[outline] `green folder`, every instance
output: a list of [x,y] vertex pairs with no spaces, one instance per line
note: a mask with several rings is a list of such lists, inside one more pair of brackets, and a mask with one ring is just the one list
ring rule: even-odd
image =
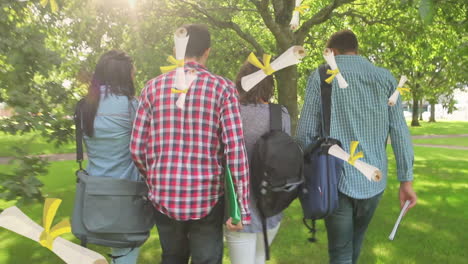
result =
[[232,176],[229,168],[226,164],[225,179],[225,189],[226,201],[226,205],[229,215],[232,219],[232,224],[236,225],[236,224],[240,222],[241,218],[241,214],[240,209],[237,198],[235,187],[233,183]]

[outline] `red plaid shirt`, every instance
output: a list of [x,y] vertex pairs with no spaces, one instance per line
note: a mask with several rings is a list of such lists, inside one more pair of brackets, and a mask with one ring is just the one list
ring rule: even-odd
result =
[[175,88],[175,71],[161,75],[149,81],[142,92],[135,120],[130,147],[133,159],[141,172],[146,175],[149,188],[149,198],[158,210],[174,219],[182,221],[199,219],[207,216],[224,192],[224,170],[222,164],[221,146],[220,141],[224,142],[224,154],[231,171],[240,204],[243,223],[250,224],[250,213],[248,208],[249,194],[249,175],[248,160],[245,149],[237,90],[231,81],[211,73],[203,66],[194,62],[188,62],[185,66],[186,70],[192,68],[196,70],[197,76],[187,93],[185,103],[185,109],[181,110],[175,105],[180,93],[172,93],[170,89]]

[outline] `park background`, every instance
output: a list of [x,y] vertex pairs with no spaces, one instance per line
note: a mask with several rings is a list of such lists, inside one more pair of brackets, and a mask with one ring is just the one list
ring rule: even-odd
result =
[[[303,45],[309,54],[300,64],[275,73],[277,88],[275,100],[287,106],[295,124],[302,105],[307,76],[324,61],[321,54],[327,39],[332,33],[342,29],[351,29],[357,34],[360,44],[360,53],[377,65],[389,69],[396,78],[406,74],[411,92],[403,95],[404,107],[415,146],[415,189],[419,197],[418,205],[406,215],[394,241],[389,241],[388,236],[399,213],[395,161],[389,144],[389,184],[364,241],[360,263],[465,263],[468,256],[468,214],[466,208],[468,200],[468,102],[466,93],[468,81],[468,8],[465,0],[305,0],[300,27],[292,32],[288,26],[294,7],[294,0],[86,0],[82,1],[60,0],[0,0],[0,210],[16,205],[36,222],[42,224],[43,197],[59,198],[63,201],[54,222],[71,215],[75,185],[74,171],[78,168],[71,155],[64,154],[74,152],[72,115],[74,105],[85,93],[98,57],[111,48],[123,49],[134,58],[137,69],[136,85],[141,91],[146,81],[160,74],[159,67],[167,64],[166,57],[172,53],[173,33],[178,26],[188,23],[203,23],[209,25],[212,35],[212,50],[207,66],[213,72],[233,79],[249,53],[278,55],[293,45]],[[272,264],[327,263],[326,235],[323,223],[319,224],[318,243],[311,244],[306,241],[310,235],[303,226],[300,206],[296,201],[286,212],[280,231],[272,246]],[[1,228],[0,233],[0,264],[24,263],[63,263],[58,257],[38,244]],[[158,263],[161,253],[156,229],[142,249],[139,263]],[[109,252],[105,247],[90,246],[103,255]],[[77,242],[70,233],[63,238]],[[227,249],[224,262],[229,263]]]

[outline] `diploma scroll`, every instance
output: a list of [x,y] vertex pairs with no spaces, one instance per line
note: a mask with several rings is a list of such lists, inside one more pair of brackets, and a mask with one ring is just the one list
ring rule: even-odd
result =
[[[377,168],[359,160],[356,160],[353,166],[357,169],[370,181],[378,182],[382,179],[382,175],[381,171]],[[337,145],[332,145],[329,149],[328,153],[331,155],[336,157],[346,162],[350,159],[350,155]]]
[[[174,34],[175,50],[175,56],[178,61],[182,61],[185,59],[185,55],[188,42],[189,38],[187,30],[185,28],[181,27],[182,28],[178,28]],[[182,90],[186,89],[185,86],[186,82],[185,77],[184,67],[177,67],[176,72],[176,88],[180,90]]]
[[[301,46],[292,46],[271,63],[271,68],[275,71],[277,71],[292,65],[299,63],[306,55],[305,49]],[[266,77],[269,76],[262,70],[253,73],[242,78],[241,81],[242,88],[247,92]]]
[[300,19],[300,12],[297,10],[296,9],[301,5],[302,1],[303,0],[295,0],[295,7],[296,7],[294,11],[293,12],[292,18],[290,22],[290,26],[291,30],[295,30],[299,27]]
[[394,238],[395,236],[400,223],[406,211],[410,204],[410,200],[407,200],[404,205],[396,222],[393,229],[392,230],[391,234],[389,236],[389,240],[394,240]]
[[337,71],[336,75],[335,73],[334,73],[338,81],[339,87],[342,88],[347,88],[348,86],[348,84],[342,75],[339,71],[335,58],[334,54],[332,50],[328,48],[326,48],[323,53],[323,56],[326,61],[330,67],[332,71]]
[[184,109],[184,106],[186,95],[189,89],[193,82],[196,78],[196,71],[193,69],[192,69],[186,74],[184,74],[184,78],[186,82],[185,81],[184,87],[185,88],[180,91],[180,94],[177,101],[176,102],[176,106],[180,109]]
[[[58,236],[53,243],[52,251],[66,263],[71,264],[108,264],[107,260],[102,255],[73,243]],[[0,226],[10,230],[18,234],[28,238],[34,241],[39,242],[42,232],[45,229],[33,221],[19,209],[15,206],[13,206],[4,210],[0,215]]]
[[[395,91],[391,96],[388,101],[388,105],[390,106],[394,106],[396,103],[400,94],[400,91],[401,89],[404,85],[408,79],[407,78],[405,75],[402,75],[400,79],[399,83],[396,90]],[[398,89],[399,87],[400,89]]]

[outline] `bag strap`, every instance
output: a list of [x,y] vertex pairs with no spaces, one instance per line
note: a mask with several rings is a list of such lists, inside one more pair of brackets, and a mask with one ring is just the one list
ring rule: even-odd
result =
[[269,104],[270,120],[270,131],[276,131],[274,130],[282,131],[282,109],[281,105],[277,104]]
[[270,260],[270,250],[268,241],[267,226],[266,222],[266,218],[262,210],[258,207],[259,209],[261,221],[262,227],[264,248],[265,250],[265,257],[266,261]]
[[83,170],[82,164],[83,160],[83,131],[82,129],[83,125],[82,106],[84,102],[84,98],[77,103],[75,110],[74,118],[75,124],[75,131],[76,153],[76,160],[79,165],[79,170]]
[[326,82],[327,74],[327,70],[332,68],[327,64],[323,64],[319,66],[320,83],[321,93],[322,112],[321,110],[322,127],[321,125],[322,133],[322,137],[328,138],[330,135],[330,130],[331,108],[331,101],[332,89],[332,85]]
[[317,230],[316,225],[316,219],[312,219],[311,222],[312,222],[312,226],[309,226],[308,222],[307,224],[307,220],[304,216],[303,221],[304,225],[309,229],[309,233],[311,233],[311,237],[307,240],[312,243],[317,242],[316,235]]

